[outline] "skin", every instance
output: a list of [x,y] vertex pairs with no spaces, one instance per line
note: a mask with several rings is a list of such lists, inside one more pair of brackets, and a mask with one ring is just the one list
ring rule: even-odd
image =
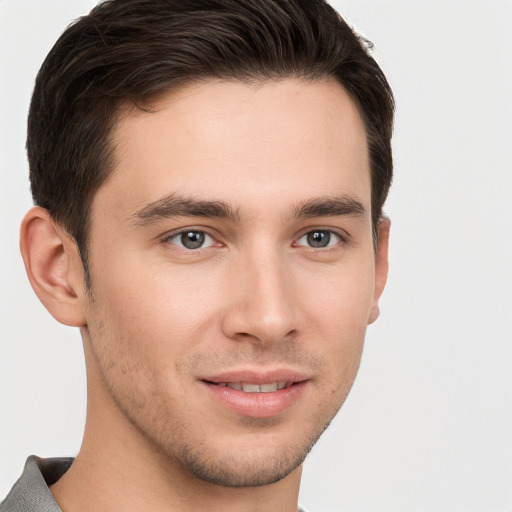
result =
[[[89,253],[92,290],[85,290],[83,271],[75,244],[41,208],[32,208],[23,221],[21,245],[29,277],[42,302],[59,321],[82,328],[88,380],[87,422],[82,448],[70,470],[50,489],[63,511],[220,510],[296,512],[302,460],[344,402],[357,373],[367,325],[378,317],[378,300],[386,282],[389,221],[381,221],[377,251],[372,243],[370,175],[364,126],[356,106],[340,85],[330,80],[311,82],[289,79],[256,85],[208,81],[166,94],[153,105],[151,114],[126,106],[115,129],[116,163],[114,173],[98,191],[92,204]],[[303,376],[305,383],[299,397],[280,413],[258,418],[239,414],[213,398],[203,377],[234,371],[278,372],[284,368]],[[192,215],[189,200],[222,203],[230,215]],[[180,245],[182,230],[205,233],[205,245],[191,250]],[[327,247],[311,247],[312,231],[331,238]],[[327,205],[323,211],[313,208],[301,216],[296,213],[310,203]],[[347,213],[333,207],[332,199],[347,205]]]

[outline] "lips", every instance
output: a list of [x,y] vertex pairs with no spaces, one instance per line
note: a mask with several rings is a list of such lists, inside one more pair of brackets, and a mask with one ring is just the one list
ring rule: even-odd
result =
[[298,404],[305,389],[311,383],[307,375],[289,370],[282,369],[280,370],[260,372],[256,371],[241,371],[225,373],[200,379],[199,381],[208,391],[215,400],[215,404],[238,415],[255,418],[269,418],[283,414],[289,409]]

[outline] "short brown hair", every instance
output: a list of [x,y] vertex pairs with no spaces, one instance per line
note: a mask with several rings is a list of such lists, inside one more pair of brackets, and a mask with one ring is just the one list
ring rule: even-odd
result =
[[27,144],[32,192],[35,203],[47,209],[51,215],[77,242],[87,275],[87,242],[89,210],[94,195],[113,169],[113,149],[110,136],[121,105],[130,102],[138,104],[176,86],[207,78],[259,81],[295,77],[311,80],[333,77],[341,83],[359,107],[367,132],[372,184],[372,221],[375,234],[392,178],[391,140],[394,110],[393,95],[384,74],[369,53],[370,43],[353,32],[339,14],[323,0],[106,0],[69,26],[48,54],[38,74],[29,113]]

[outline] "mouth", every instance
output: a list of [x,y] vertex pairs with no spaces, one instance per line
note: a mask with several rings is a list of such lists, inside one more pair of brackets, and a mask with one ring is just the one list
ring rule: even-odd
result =
[[213,377],[203,378],[199,380],[207,390],[210,397],[214,399],[212,403],[220,406],[224,410],[228,410],[240,416],[256,418],[265,418],[276,417],[297,406],[300,402],[302,397],[310,382],[310,378],[306,375],[291,371],[279,370],[274,372],[258,372],[248,371],[226,373]]

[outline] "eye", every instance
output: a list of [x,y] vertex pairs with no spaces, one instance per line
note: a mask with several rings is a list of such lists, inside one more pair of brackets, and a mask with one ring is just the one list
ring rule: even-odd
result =
[[167,242],[188,250],[194,250],[212,246],[216,243],[213,238],[205,232],[196,230],[187,230],[175,234],[169,237],[165,241]]
[[314,230],[309,232],[304,235],[297,241],[296,245],[301,246],[306,246],[317,249],[321,249],[331,247],[336,245],[343,240],[342,239],[341,236],[334,232],[329,230]]

